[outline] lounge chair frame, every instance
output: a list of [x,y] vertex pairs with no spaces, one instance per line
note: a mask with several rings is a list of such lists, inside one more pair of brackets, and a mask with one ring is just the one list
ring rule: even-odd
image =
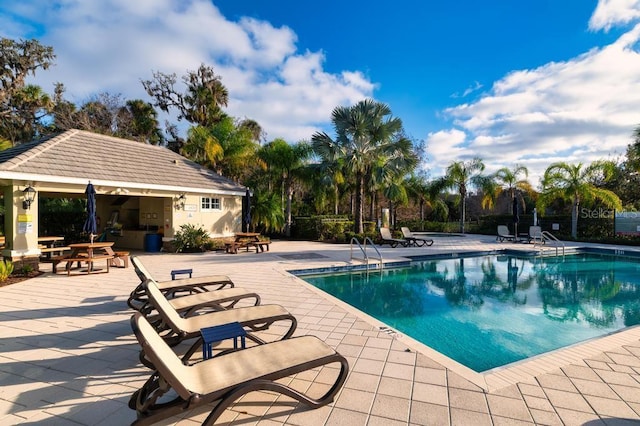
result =
[[[304,336],[231,353],[219,358],[211,358],[193,366],[179,365],[164,343],[141,314],[137,312],[131,319],[131,326],[135,335],[143,349],[157,368],[143,386],[130,397],[129,407],[136,410],[138,419],[131,424],[139,426],[150,425],[208,404],[215,404],[202,425],[212,425],[225,409],[242,396],[250,392],[263,390],[275,392],[288,396],[312,408],[317,408],[333,402],[335,396],[345,382],[349,368],[347,360],[314,336]],[[327,392],[319,398],[312,398],[285,385],[275,381],[282,378],[315,368],[339,362],[340,368],[336,380]],[[268,358],[270,365],[259,368],[252,366],[251,373],[243,374],[236,380],[227,380],[224,387],[205,393],[199,393],[193,390],[194,385],[190,379],[230,364],[241,365],[251,359],[253,353],[257,353],[254,358]],[[307,347],[320,356],[314,358],[310,355],[295,356],[294,361],[290,362],[280,360],[278,354],[286,351],[292,353],[305,350]],[[177,394],[175,399],[162,403],[157,401],[172,388]],[[225,375],[234,373],[225,370]]]
[[[214,275],[201,277],[163,281],[156,281],[160,290],[164,293],[167,298],[171,298],[219,290],[229,287],[230,288],[236,287],[229,277],[224,275]],[[131,256],[131,262],[140,280],[140,284],[131,292],[127,302],[128,306],[137,311],[144,311],[149,309],[149,300],[143,285],[147,279],[154,279],[139,259],[135,256]]]
[[417,246],[415,247],[430,246],[434,244],[434,240],[429,238],[417,237],[412,233],[408,227],[400,227],[403,234],[404,239],[409,242],[408,246]]
[[381,239],[379,245],[389,244],[393,248],[398,247],[396,246],[400,245],[406,248],[409,244],[408,240],[393,238],[389,229],[385,227],[381,227],[379,231],[380,231],[380,235]]
[[496,241],[502,242],[507,241],[517,242],[517,238],[516,236],[509,233],[509,228],[505,225],[498,225],[497,230],[497,234]]
[[534,243],[545,244],[546,242],[540,226],[530,226],[529,228],[528,239],[529,244],[533,241]]
[[[269,329],[274,323],[284,321],[290,323],[289,327],[279,339],[283,340],[291,337],[297,327],[297,321],[295,317],[280,305],[262,305],[236,308],[231,310],[208,312],[189,317],[183,317],[174,309],[153,280],[147,279],[143,285],[147,292],[150,302],[157,312],[157,316],[152,316],[150,322],[157,333],[165,332],[162,337],[168,345],[174,346],[186,340],[196,339],[194,343],[188,348],[182,359],[184,363],[188,363],[190,359],[202,346],[201,328],[224,324],[237,321],[248,331],[246,338],[258,344],[268,343],[253,333]],[[152,368],[143,350],[140,354],[140,362]]]

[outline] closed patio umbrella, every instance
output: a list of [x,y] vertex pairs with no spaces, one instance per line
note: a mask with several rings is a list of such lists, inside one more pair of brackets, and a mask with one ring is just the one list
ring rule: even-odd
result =
[[85,193],[87,197],[87,216],[83,226],[83,232],[90,234],[90,242],[93,243],[94,236],[97,234],[96,211],[96,192],[93,185],[90,181],[86,188]]
[[517,239],[518,236],[518,232],[519,214],[519,210],[517,197],[514,197],[513,200],[512,210],[513,218],[513,222],[515,226],[515,231],[514,233]]
[[249,190],[247,187],[246,193],[243,199],[243,232],[249,232],[250,228],[251,220],[251,195]]

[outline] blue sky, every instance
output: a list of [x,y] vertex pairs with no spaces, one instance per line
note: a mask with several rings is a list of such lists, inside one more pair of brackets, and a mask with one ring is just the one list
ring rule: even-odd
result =
[[529,166],[533,185],[551,161],[585,162],[623,155],[634,128],[640,124],[640,59],[638,55],[640,0],[522,0],[517,2],[461,0],[445,2],[425,1],[312,2],[249,0],[103,0],[99,2],[24,0],[17,2],[0,1],[0,37],[35,38],[56,49],[56,67],[40,72],[32,81],[51,91],[56,80],[66,84],[68,98],[79,103],[102,91],[148,100],[139,80],[150,78],[152,70],[182,74],[203,62],[213,66],[230,92],[229,114],[256,119],[266,130],[268,141],[280,136],[291,142],[309,138],[317,129],[331,132],[330,113],[336,105],[349,105],[368,97],[387,103],[414,139],[426,141],[428,161],[422,166],[435,178],[452,161],[481,157],[490,171],[520,163]]

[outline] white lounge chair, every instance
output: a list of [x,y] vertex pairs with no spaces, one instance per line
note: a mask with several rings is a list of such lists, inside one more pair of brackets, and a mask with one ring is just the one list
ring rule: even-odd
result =
[[401,239],[393,238],[389,228],[383,227],[379,229],[381,238],[380,245],[389,244],[393,249],[399,245],[405,247],[409,244],[407,240]]
[[498,225],[497,230],[497,236],[496,240],[500,242],[502,242],[506,240],[515,242],[518,238],[516,236],[509,233],[509,228],[505,225]]
[[430,246],[434,244],[434,240],[432,239],[416,236],[412,233],[408,227],[400,227],[403,234],[404,239],[410,243],[408,244],[416,246],[421,247],[425,245]]

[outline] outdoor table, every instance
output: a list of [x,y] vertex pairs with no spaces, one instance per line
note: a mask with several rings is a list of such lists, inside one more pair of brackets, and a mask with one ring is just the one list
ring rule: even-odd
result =
[[227,243],[226,247],[226,251],[229,253],[237,254],[237,249],[239,248],[246,247],[248,252],[249,247],[260,241],[259,237],[261,233],[247,232],[239,232],[234,235],[234,243]]
[[234,350],[238,350],[238,336],[241,340],[241,349],[244,349],[246,344],[245,340],[246,332],[240,323],[236,322],[200,329],[203,342],[203,359],[207,359],[212,358],[212,349],[213,343],[228,339],[233,339]]
[[58,241],[64,241],[64,237],[60,236],[41,236],[39,237],[38,238],[38,244],[42,244],[48,248],[54,247]]
[[64,241],[65,238],[62,236],[41,236],[37,238],[38,244],[41,251],[41,256],[43,261],[50,261],[53,255],[61,255],[65,251],[70,249],[67,247],[57,245],[60,241]]
[[[89,242],[85,243],[79,243],[69,244],[71,251],[70,255],[60,258],[59,261],[66,261],[66,270],[68,275],[69,275],[73,263],[77,261],[79,266],[82,262],[87,262],[87,273],[89,274],[94,271],[93,266],[94,261],[102,259],[106,259],[106,271],[108,274],[110,264],[115,255],[115,253],[112,248],[114,242]],[[54,273],[56,267],[54,262]]]

